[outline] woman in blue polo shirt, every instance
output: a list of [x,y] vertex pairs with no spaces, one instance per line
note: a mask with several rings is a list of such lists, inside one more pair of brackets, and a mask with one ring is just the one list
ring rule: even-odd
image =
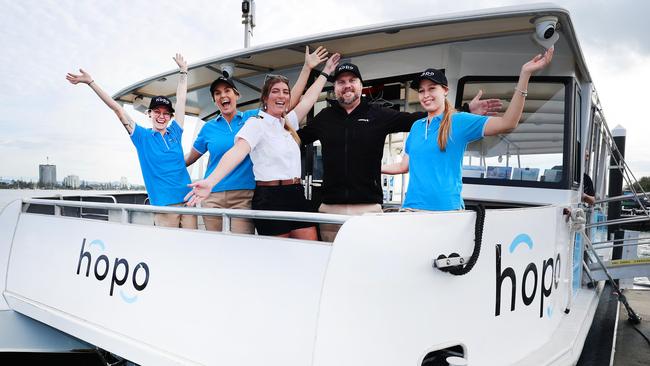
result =
[[[181,142],[183,128],[187,87],[187,63],[179,53],[174,58],[180,72],[176,98],[176,110],[172,106],[172,102],[164,96],[157,96],[152,98],[147,114],[152,124],[152,128],[144,128],[138,125],[134,121],[119,104],[112,99],[93,79],[90,74],[81,69],[79,74],[68,73],[66,79],[73,84],[83,83],[88,85],[111,110],[113,110],[131,138],[136,148],[145,184],[151,204],[157,206],[184,206],[184,196],[191,190],[186,187],[191,181],[185,165]],[[167,213],[157,213],[154,217],[155,226],[178,227],[197,229],[196,216]],[[175,111],[177,117],[172,121]]]
[[[186,156],[185,161],[188,166],[192,164],[205,153],[209,151],[209,158],[205,175],[205,179],[212,173],[225,153],[234,146],[235,137],[248,119],[259,115],[259,109],[254,109],[242,112],[237,110],[237,104],[240,94],[232,80],[221,76],[210,85],[210,93],[216,106],[221,114],[206,122],[199,133],[190,152]],[[251,209],[254,190],[256,186],[251,159],[247,155],[242,162],[236,167],[216,185],[212,189],[210,195],[201,203],[202,207],[211,208],[244,209]],[[298,103],[312,69],[327,59],[327,50],[323,47],[319,47],[311,54],[306,46],[304,64],[298,79],[292,90],[289,110]],[[254,234],[254,227],[252,221],[248,219],[233,218],[231,224],[231,232]],[[218,216],[203,216],[206,230],[222,231],[222,218]]]
[[401,162],[383,166],[382,174],[399,174],[410,172],[408,189],[403,205],[403,209],[444,211],[464,209],[464,204],[461,196],[462,186],[462,161],[467,144],[481,138],[509,132],[516,128],[521,117],[527,91],[528,81],[533,73],[546,67],[551,61],[553,53],[552,47],[543,55],[538,55],[522,66],[518,82],[512,100],[502,117],[490,117],[461,112],[455,112],[447,99],[448,89],[447,79],[441,71],[429,68],[412,82],[411,87],[418,91],[419,100],[428,115],[414,123],[405,144],[405,153]]

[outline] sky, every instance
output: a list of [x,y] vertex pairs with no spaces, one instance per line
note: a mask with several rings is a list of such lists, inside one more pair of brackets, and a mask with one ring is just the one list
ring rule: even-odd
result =
[[[240,0],[128,1],[0,0],[0,46],[0,131],[0,178],[10,177],[37,180],[39,163],[57,164],[57,179],[73,174],[90,181],[117,181],[124,175],[130,183],[143,184],[135,148],[113,113],[85,85],[71,86],[65,79],[65,73],[83,68],[110,94],[143,79],[176,67],[171,56],[180,51],[190,64],[244,47]],[[619,124],[627,128],[626,157],[636,177],[650,176],[650,119],[644,116],[642,107],[648,102],[646,90],[650,81],[650,26],[646,17],[650,12],[650,2],[639,0],[604,1],[555,1],[569,10],[587,63],[599,94],[607,121],[611,128]],[[534,1],[426,0],[358,0],[354,1],[272,0],[256,0],[256,24],[252,45],[271,43],[287,39],[359,26],[499,6],[517,5]],[[141,125],[149,128],[146,116],[130,110],[133,117]],[[193,131],[196,120],[191,118],[186,123],[186,131]],[[186,150],[191,144],[191,134],[186,133],[183,143]]]

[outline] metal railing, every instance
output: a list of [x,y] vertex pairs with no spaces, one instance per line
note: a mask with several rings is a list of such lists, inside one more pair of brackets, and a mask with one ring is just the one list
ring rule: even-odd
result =
[[201,208],[154,206],[131,204],[123,204],[92,202],[41,199],[27,198],[22,200],[23,204],[22,212],[27,212],[30,205],[54,206],[54,216],[60,216],[62,207],[86,208],[103,209],[117,211],[121,211],[120,222],[126,224],[131,223],[131,212],[158,213],[171,213],[187,215],[208,216],[221,216],[223,220],[222,227],[222,232],[230,232],[232,218],[264,219],[272,220],[295,221],[301,221],[317,223],[336,224],[342,224],[352,217],[348,215],[313,213],[304,212],[272,211],[233,209]]

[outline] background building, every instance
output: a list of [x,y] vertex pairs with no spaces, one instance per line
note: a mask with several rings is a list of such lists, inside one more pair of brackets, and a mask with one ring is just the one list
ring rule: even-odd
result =
[[56,175],[56,165],[46,164],[40,164],[39,167],[39,186],[44,187],[52,187],[56,186],[57,182]]
[[80,186],[80,180],[78,176],[74,175],[67,175],[63,180],[63,185],[68,188],[74,189],[78,189]]

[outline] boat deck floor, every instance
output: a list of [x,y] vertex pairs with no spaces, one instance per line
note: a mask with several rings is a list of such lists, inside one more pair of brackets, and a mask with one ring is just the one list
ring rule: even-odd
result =
[[[650,346],[646,341],[634,328],[628,321],[626,310],[622,304],[619,304],[619,317],[618,321],[613,366],[647,366],[650,362]],[[625,290],[624,293],[631,307],[642,319],[640,324],[634,326],[647,337],[650,338],[650,289],[635,289],[633,290]]]

